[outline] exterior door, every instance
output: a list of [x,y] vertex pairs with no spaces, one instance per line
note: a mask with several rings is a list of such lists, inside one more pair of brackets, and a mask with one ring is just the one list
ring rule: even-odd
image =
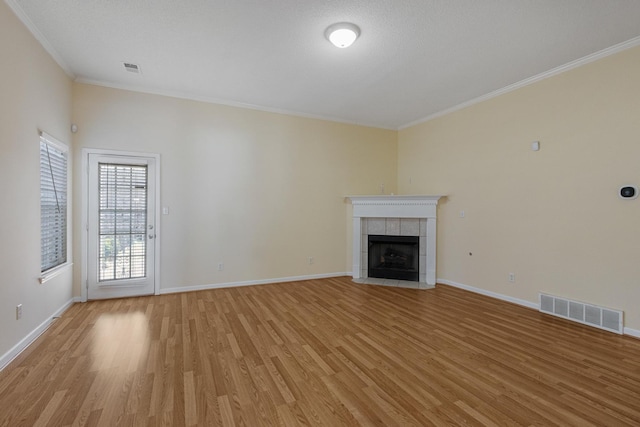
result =
[[88,188],[87,290],[88,299],[100,299],[147,295],[154,293],[155,236],[155,179],[156,167],[154,158],[145,157],[114,156],[98,154],[89,154]]

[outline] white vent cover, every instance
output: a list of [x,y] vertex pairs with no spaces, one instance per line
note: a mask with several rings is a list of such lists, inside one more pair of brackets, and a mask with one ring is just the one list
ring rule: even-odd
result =
[[123,62],[123,65],[126,71],[139,74],[140,72],[140,67],[136,64],[131,63]]
[[540,311],[549,314],[560,317],[580,323],[620,334],[623,334],[623,312],[619,310],[615,310],[584,303],[546,294],[540,293]]

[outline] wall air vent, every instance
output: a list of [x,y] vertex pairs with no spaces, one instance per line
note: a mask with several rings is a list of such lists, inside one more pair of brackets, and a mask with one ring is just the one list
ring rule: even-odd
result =
[[540,311],[549,314],[590,326],[620,334],[623,334],[623,312],[621,311],[593,305],[546,294],[540,293]]
[[131,63],[123,62],[123,65],[126,71],[138,74],[140,73],[140,67],[136,64]]

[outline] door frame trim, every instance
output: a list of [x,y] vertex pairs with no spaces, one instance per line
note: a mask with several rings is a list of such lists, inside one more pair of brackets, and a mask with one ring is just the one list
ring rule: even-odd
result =
[[160,154],[156,153],[136,152],[117,150],[98,149],[90,148],[82,148],[82,163],[81,214],[81,285],[81,302],[86,302],[88,297],[88,246],[89,188],[88,182],[89,178],[89,154],[112,156],[151,158],[155,159],[155,219],[155,226],[156,236],[154,240],[154,295],[160,295],[160,266],[159,259],[161,254],[160,250],[161,246],[161,229],[160,172],[161,168],[160,159]]

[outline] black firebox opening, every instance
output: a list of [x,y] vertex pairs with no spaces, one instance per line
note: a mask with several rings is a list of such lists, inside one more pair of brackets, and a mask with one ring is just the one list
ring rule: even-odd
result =
[[413,281],[419,281],[419,237],[415,236],[402,236],[368,235],[368,277]]

